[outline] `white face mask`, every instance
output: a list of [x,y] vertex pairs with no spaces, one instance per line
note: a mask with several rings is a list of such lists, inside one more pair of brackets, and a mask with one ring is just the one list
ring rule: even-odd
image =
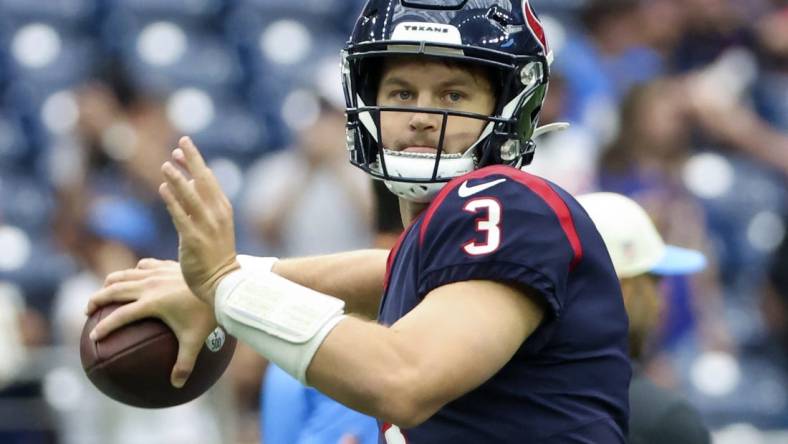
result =
[[[436,158],[436,154],[423,153],[398,152],[384,149],[384,158],[389,175],[395,177],[403,177],[431,179],[433,174]],[[420,183],[402,182],[387,180],[385,184],[390,191],[399,197],[417,203],[429,203],[440,191],[447,182]],[[466,174],[476,169],[476,165],[473,158],[474,147],[487,135],[483,134],[477,142],[463,154],[442,154],[437,173],[437,178],[450,179]],[[558,122],[537,128],[534,133],[534,139],[549,132],[562,131],[569,127],[568,123]],[[378,160],[373,169],[378,173],[383,174],[379,155]]]
[[[398,152],[384,149],[383,155],[387,171],[390,177],[402,177],[431,179],[434,172],[437,154],[421,153]],[[391,180],[383,181],[389,190],[399,197],[417,203],[429,203],[447,183],[445,182],[419,183],[401,182]],[[465,154],[442,154],[440,160],[437,173],[437,179],[449,179],[469,173],[475,169],[475,164],[472,154],[473,150],[469,149]],[[381,162],[379,157],[375,167],[379,173],[383,173]]]
[[[417,203],[429,203],[447,183],[446,181],[430,182],[435,170],[436,154],[393,151],[384,148],[382,156],[385,162],[388,176],[392,178],[398,177],[423,180],[423,183],[404,182],[393,180],[383,180],[388,189],[400,198]],[[441,154],[436,176],[437,179],[452,179],[471,172],[477,167],[474,157],[476,147],[493,133],[495,123],[491,121],[484,128],[475,142],[462,154]],[[522,70],[524,74],[533,74],[523,78],[524,89],[504,106],[500,115],[504,118],[511,118],[518,109],[534,92],[542,77],[539,64],[533,63]],[[376,143],[380,143],[377,125],[370,112],[360,112],[358,116],[359,121],[372,137]],[[546,132],[564,129],[568,124],[558,123],[535,129],[532,139]],[[375,174],[384,175],[379,153],[375,163],[368,166]],[[362,108],[366,106],[362,98],[357,96],[358,103]],[[521,165],[519,159],[514,167],[518,169]],[[501,146],[493,149],[503,149]]]

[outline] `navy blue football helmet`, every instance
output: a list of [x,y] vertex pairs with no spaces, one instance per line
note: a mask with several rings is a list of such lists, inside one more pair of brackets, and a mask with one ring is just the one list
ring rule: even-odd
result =
[[[343,81],[347,105],[347,140],[351,163],[378,179],[384,180],[391,191],[403,198],[419,202],[429,202],[448,180],[478,168],[493,164],[504,164],[521,167],[530,163],[536,146],[532,140],[548,85],[550,53],[541,22],[527,0],[368,0],[343,51]],[[415,108],[376,106],[380,58],[393,55],[422,56],[481,66],[491,73],[498,93],[496,108],[491,116],[437,109],[418,108],[418,112],[442,115],[443,125],[436,154],[414,153],[398,153],[380,146],[380,113],[411,111]],[[446,123],[449,116],[467,117],[487,121],[479,139],[463,154],[445,154],[443,150]]]

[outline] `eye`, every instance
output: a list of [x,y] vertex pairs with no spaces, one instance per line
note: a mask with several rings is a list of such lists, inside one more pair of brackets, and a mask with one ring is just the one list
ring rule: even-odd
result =
[[462,92],[453,91],[451,92],[446,93],[445,98],[448,102],[452,103],[456,103],[461,101],[461,100],[465,98],[465,96]]
[[405,90],[397,90],[399,91],[394,91],[392,92],[392,96],[401,101],[407,101],[412,99],[413,98],[413,94],[409,91]]

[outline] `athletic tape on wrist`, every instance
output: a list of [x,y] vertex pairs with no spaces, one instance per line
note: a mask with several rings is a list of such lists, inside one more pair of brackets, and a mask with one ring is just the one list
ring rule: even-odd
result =
[[247,255],[237,255],[236,258],[241,266],[241,268],[252,273],[252,275],[261,274],[271,272],[274,265],[280,259],[276,257],[262,257]]
[[215,299],[216,320],[231,334],[248,344],[258,352],[306,385],[306,371],[317,350],[331,330],[344,318],[344,301],[315,291],[292,282],[271,272],[251,274],[242,268],[222,279],[217,288]]

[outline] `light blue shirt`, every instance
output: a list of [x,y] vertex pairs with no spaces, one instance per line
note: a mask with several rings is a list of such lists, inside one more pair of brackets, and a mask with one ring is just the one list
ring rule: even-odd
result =
[[359,444],[378,444],[378,429],[375,419],[361,414],[342,405],[312,388],[306,387],[272,363],[268,368],[263,383],[261,410],[261,435],[265,444],[338,444],[343,437],[351,435],[357,439]]

